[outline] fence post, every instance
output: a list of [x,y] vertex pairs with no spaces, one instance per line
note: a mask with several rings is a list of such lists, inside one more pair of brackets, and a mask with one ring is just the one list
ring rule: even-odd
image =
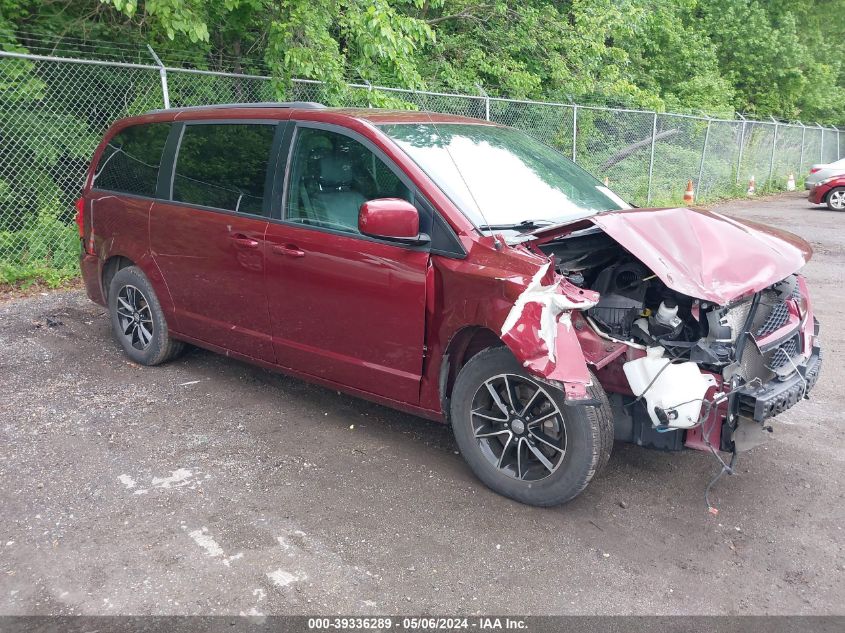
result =
[[480,92],[484,99],[485,103],[485,120],[490,122],[490,98],[480,83],[476,83],[476,86]]
[[805,151],[805,143],[806,127],[799,119],[798,123],[802,128],[802,134],[800,154],[798,170],[802,175],[804,170],[803,165]]
[[817,123],[816,126],[820,128],[821,132],[820,153],[820,157],[819,162],[824,164],[824,127]]
[[650,154],[650,158],[648,174],[647,203],[649,205],[651,204],[652,196],[653,171],[655,151],[657,128],[657,114],[656,110],[653,114],[653,121]]
[[372,100],[372,95],[373,87],[371,83],[366,79],[362,79],[367,88],[367,95],[368,109],[373,109]]
[[742,120],[741,128],[741,132],[738,153],[738,159],[736,175],[736,184],[739,184],[740,180],[741,167],[743,155],[744,141],[745,137],[746,121],[745,117],[741,113],[736,113]]
[[572,146],[572,161],[576,163],[577,153],[577,111],[578,105],[573,104],[573,123]]
[[833,129],[836,130],[837,152],[837,160],[841,158],[840,149],[840,136],[841,134],[839,128],[835,126],[832,126]]
[[770,157],[770,165],[769,174],[768,178],[767,183],[772,180],[774,167],[774,160],[775,156],[777,139],[778,127],[778,123],[776,119],[770,115],[770,119],[774,122],[774,131],[771,154]]
[[159,68],[159,72],[161,80],[163,97],[164,108],[169,110],[170,105],[168,85],[166,69],[165,67],[151,46],[147,43],[147,48]]
[[707,146],[712,122],[710,118],[708,117],[704,140],[703,144],[701,157],[699,169],[698,178],[696,184],[696,189],[698,189],[700,194],[701,188],[701,181],[703,176],[703,172],[705,161]]

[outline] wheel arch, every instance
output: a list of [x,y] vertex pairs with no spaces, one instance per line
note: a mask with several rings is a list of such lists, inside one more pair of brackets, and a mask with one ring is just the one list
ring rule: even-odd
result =
[[495,332],[487,327],[479,325],[470,325],[461,328],[453,334],[442,357],[440,370],[439,387],[442,411],[446,422],[450,423],[450,397],[457,377],[460,371],[470,359],[485,349],[492,347],[504,346],[505,344]]
[[101,281],[104,300],[108,303],[110,286],[111,282],[115,275],[120,269],[135,265],[131,259],[122,255],[113,255],[106,260],[102,267]]
[[834,192],[841,191],[845,192],[845,186],[841,185],[837,185],[833,187],[825,194],[823,202],[830,208],[833,208],[830,202],[830,199]]
[[112,252],[102,265],[101,280],[103,295],[106,305],[108,305],[108,295],[111,282],[115,274],[125,267],[134,266],[138,267],[148,279],[169,322],[173,324],[173,330],[178,331],[175,307],[167,284],[154,258],[146,253],[137,258],[127,255],[122,252]]

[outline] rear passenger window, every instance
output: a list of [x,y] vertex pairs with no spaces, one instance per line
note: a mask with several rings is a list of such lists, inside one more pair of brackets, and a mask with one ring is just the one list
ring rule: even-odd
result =
[[115,135],[108,143],[98,164],[93,181],[94,188],[151,197],[156,196],[156,186],[162,153],[170,130],[170,123],[154,123],[130,127]]
[[258,215],[267,214],[269,207],[265,206],[263,197],[268,163],[276,126],[272,124],[189,124],[185,127],[179,147],[174,176],[172,197],[174,201]]

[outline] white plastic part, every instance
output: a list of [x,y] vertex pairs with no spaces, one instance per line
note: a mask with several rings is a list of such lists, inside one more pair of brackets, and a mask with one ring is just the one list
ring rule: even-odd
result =
[[665,325],[672,325],[674,320],[677,319],[678,308],[677,305],[670,307],[666,306],[666,302],[661,302],[656,315],[656,320]]
[[625,363],[623,369],[633,393],[637,396],[643,395],[650,418],[655,426],[663,425],[655,412],[655,408],[659,407],[668,413],[670,418],[668,426],[672,428],[690,428],[697,425],[706,391],[712,386],[716,386],[716,382],[712,375],[702,373],[695,363],[689,362],[670,364],[670,360],[663,357],[664,351],[663,347],[649,347],[644,357]]

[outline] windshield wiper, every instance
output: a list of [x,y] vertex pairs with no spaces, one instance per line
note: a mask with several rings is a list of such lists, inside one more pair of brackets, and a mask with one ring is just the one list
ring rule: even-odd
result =
[[481,225],[477,227],[480,231],[501,230],[508,230],[525,231],[534,230],[542,227],[549,226],[556,223],[546,220],[526,220],[518,223]]

